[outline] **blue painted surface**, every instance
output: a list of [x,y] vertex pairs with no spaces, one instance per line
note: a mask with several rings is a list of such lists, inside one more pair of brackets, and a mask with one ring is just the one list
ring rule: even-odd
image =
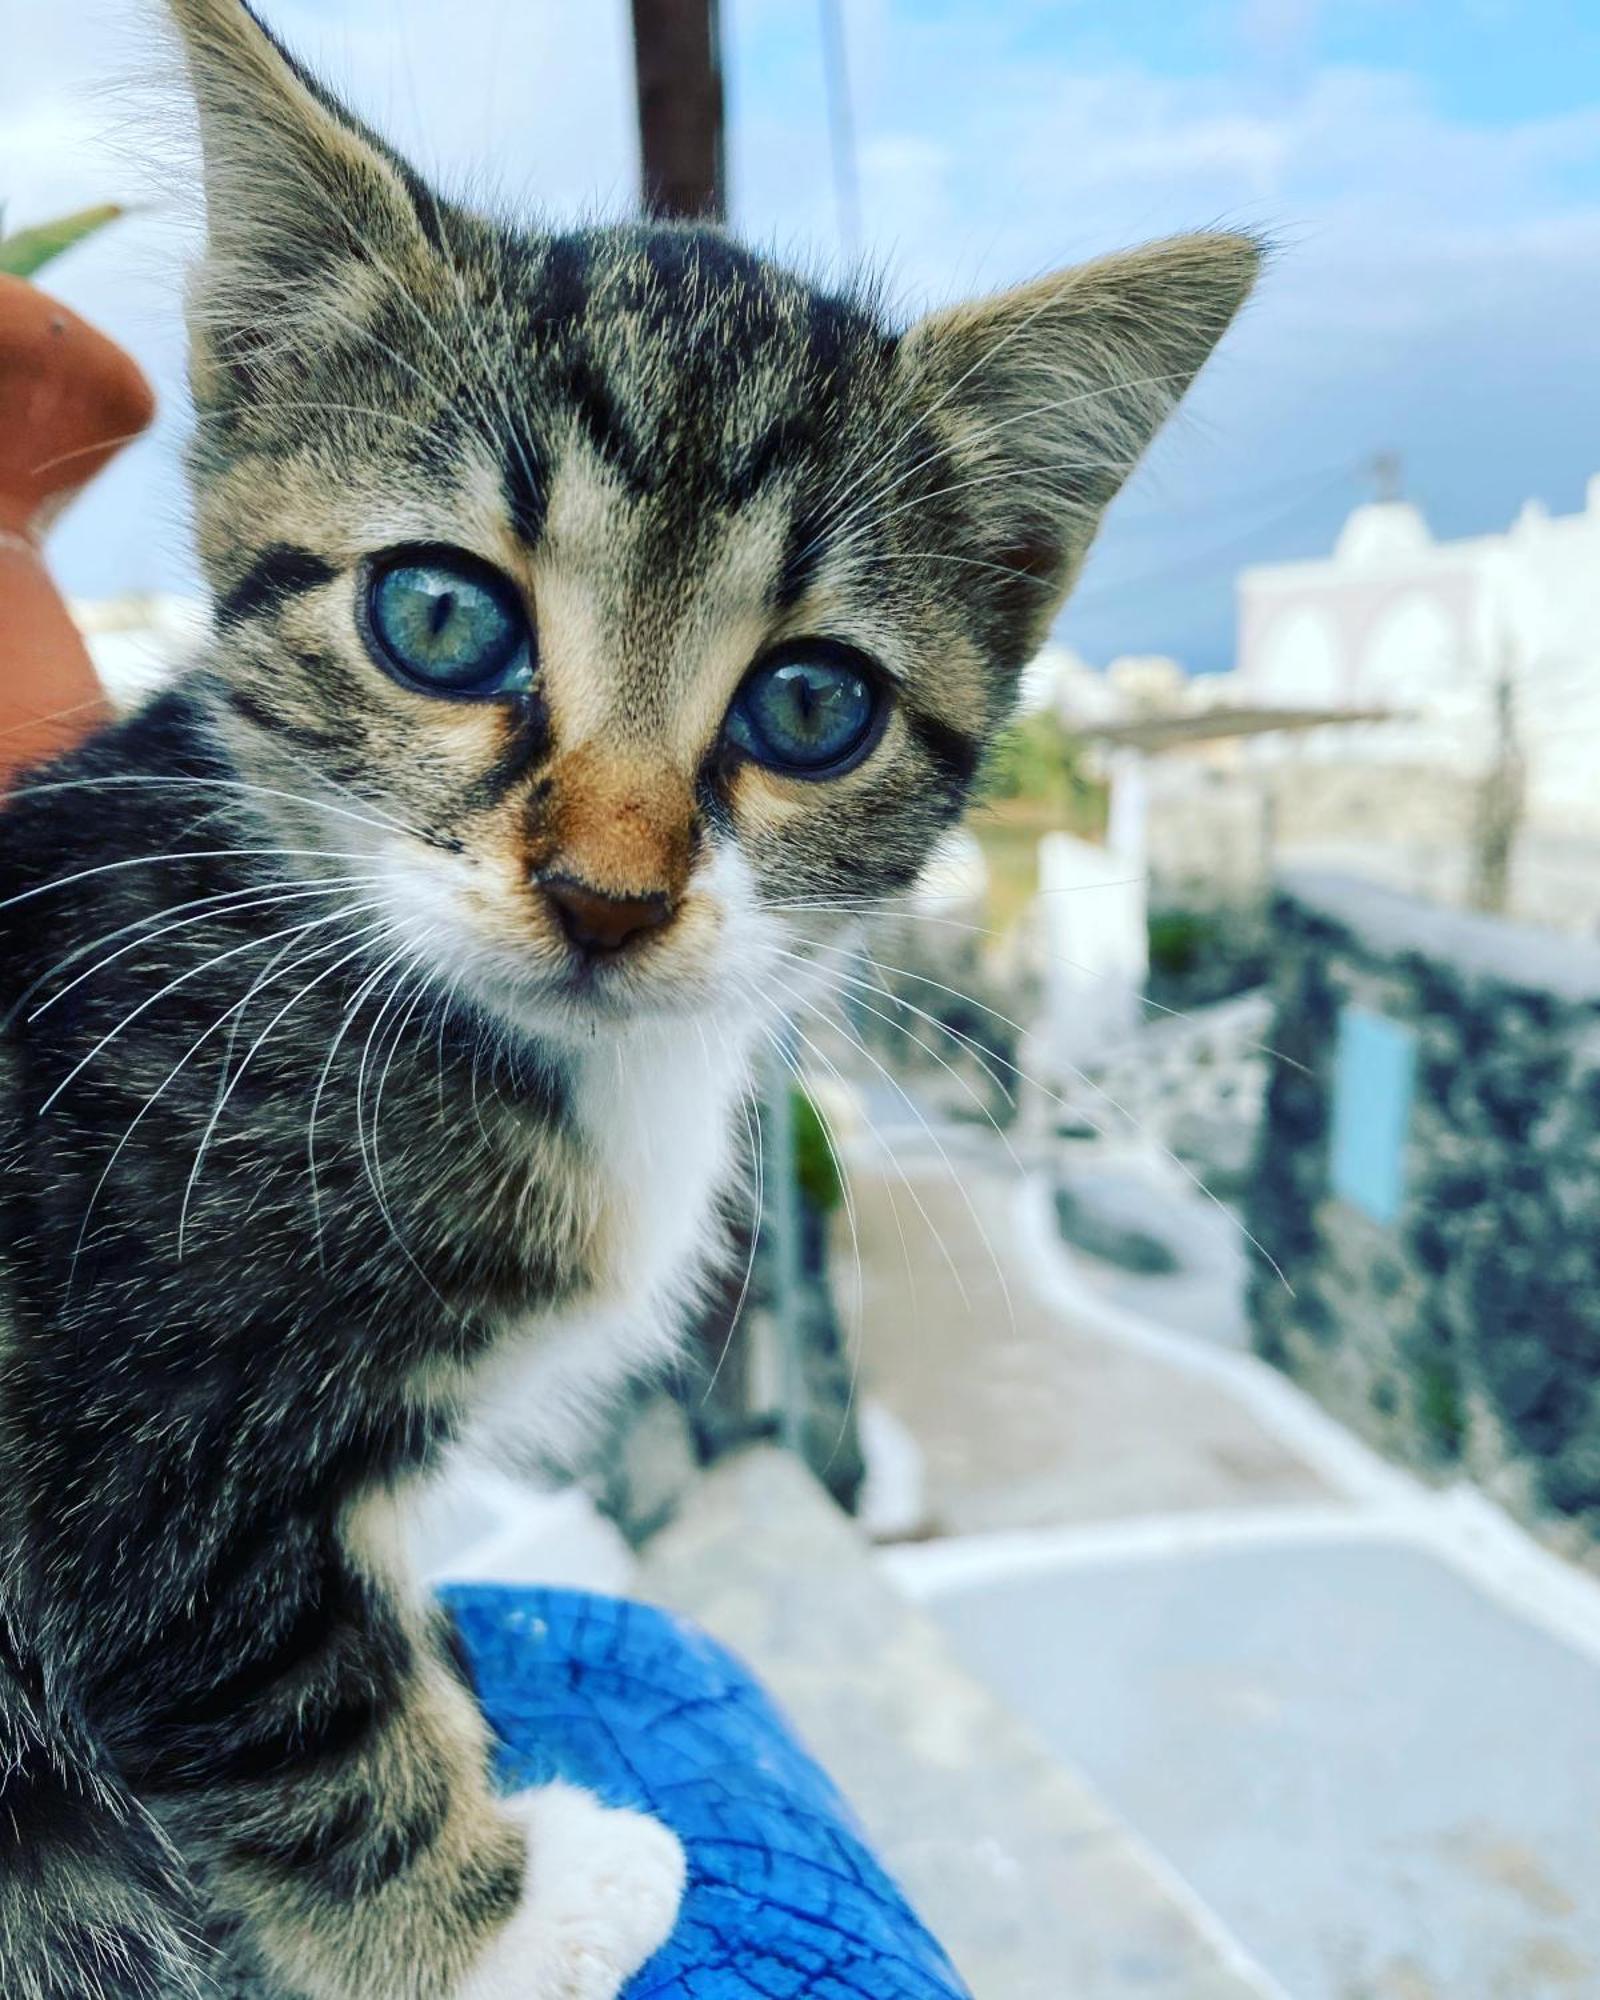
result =
[[1336,1049],[1330,1170],[1333,1191],[1387,1227],[1397,1218],[1403,1202],[1406,1183],[1406,1153],[1415,1083],[1416,1037],[1411,1027],[1364,1008],[1349,1005],[1341,1012]]
[[772,1700],[734,1657],[696,1628],[654,1608],[581,1593],[460,1584],[440,1593],[463,1638],[487,1718],[498,1739],[497,1778],[508,1791],[563,1777],[615,1803],[649,1810],[675,1828],[687,1851],[690,1880],[676,1933],[628,1988],[628,2000],[971,2000],[953,1967],[872,1854],[839,1791],[796,1741]]

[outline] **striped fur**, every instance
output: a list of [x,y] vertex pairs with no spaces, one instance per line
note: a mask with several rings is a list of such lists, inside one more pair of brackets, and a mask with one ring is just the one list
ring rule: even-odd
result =
[[[624,1371],[660,1359],[706,1259],[749,1050],[783,995],[795,947],[836,920],[791,906],[861,904],[906,886],[953,817],[1112,494],[1249,289],[1257,251],[1239,237],[1198,236],[1112,259],[895,333],[866,297],[824,293],[708,230],[630,227],[539,234],[446,205],[286,55],[238,0],[172,0],[200,110],[211,235],[193,301],[194,491],[215,636],[187,681],[21,790],[0,822],[0,1467],[0,1988],[10,2000],[143,2000],[220,1991],[247,1964],[266,1992],[329,2000],[605,2000],[670,1925],[682,1862],[664,1831],[556,1789],[505,1809],[490,1799],[481,1722],[400,1551],[405,1498],[510,1384],[551,1456]],[[429,698],[379,672],[363,636],[364,579],[376,555],[409,544],[461,547],[512,579],[539,635],[534,691],[478,703]],[[873,659],[892,696],[884,733],[856,770],[824,783],[780,777],[729,751],[722,718],[750,662],[787,637],[842,641]],[[539,883],[553,875],[671,917],[605,966],[579,967]]]

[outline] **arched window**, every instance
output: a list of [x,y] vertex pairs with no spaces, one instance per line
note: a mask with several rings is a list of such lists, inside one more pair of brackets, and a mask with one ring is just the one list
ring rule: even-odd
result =
[[1348,665],[1336,626],[1325,610],[1308,604],[1283,611],[1269,628],[1262,643],[1256,684],[1263,699],[1287,706],[1333,706],[1347,699]]
[[1380,618],[1364,646],[1355,693],[1359,701],[1402,706],[1408,701],[1426,700],[1459,690],[1466,678],[1466,664],[1460,633],[1450,615],[1433,597],[1414,591],[1397,600]]

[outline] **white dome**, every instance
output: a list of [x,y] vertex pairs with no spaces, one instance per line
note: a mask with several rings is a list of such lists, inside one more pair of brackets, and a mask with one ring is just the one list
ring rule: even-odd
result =
[[1336,543],[1335,560],[1352,565],[1380,564],[1409,558],[1432,546],[1432,536],[1419,509],[1408,501],[1370,502],[1351,511]]

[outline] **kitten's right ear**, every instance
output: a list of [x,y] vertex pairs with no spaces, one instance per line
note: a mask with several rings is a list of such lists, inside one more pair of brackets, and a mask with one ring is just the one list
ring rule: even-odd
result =
[[245,0],[167,0],[181,39],[198,112],[207,216],[206,252],[200,275],[195,322],[197,374],[250,375],[253,357],[301,337],[313,338],[317,306],[335,292],[351,295],[350,271],[361,266],[401,278],[431,258],[439,240],[440,206],[415,171],[329,93],[282,47]]
[[897,362],[903,384],[900,408],[919,409],[944,448],[969,517],[963,531],[996,582],[973,578],[970,588],[999,596],[1011,656],[1018,665],[1036,649],[1077,573],[1104,511],[1249,294],[1263,258],[1263,245],[1250,235],[1203,231],[1098,260],[921,320],[901,341]]

